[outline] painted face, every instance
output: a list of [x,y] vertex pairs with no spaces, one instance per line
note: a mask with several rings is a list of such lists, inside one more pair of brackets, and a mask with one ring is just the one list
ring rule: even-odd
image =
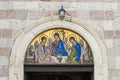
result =
[[46,43],[47,39],[45,39],[44,38],[43,43]]
[[54,36],[55,40],[58,40],[60,38],[58,36]]
[[73,45],[75,41],[72,39],[70,39],[70,41]]

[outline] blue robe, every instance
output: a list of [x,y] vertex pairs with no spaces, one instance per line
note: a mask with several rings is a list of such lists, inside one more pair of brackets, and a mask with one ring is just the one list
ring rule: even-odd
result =
[[74,60],[79,61],[81,57],[81,47],[79,43],[76,43],[74,46],[74,47],[76,50],[76,59]]
[[46,53],[47,49],[44,45],[42,45],[44,53]]
[[64,44],[62,40],[60,40],[59,39],[58,44],[56,48],[57,55],[62,56],[68,56],[68,54],[64,47]]

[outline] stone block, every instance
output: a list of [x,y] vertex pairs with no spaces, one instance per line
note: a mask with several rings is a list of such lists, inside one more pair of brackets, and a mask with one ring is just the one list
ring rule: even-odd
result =
[[[40,0],[43,1],[53,1],[51,0]],[[59,1],[61,0],[57,0]]]
[[115,10],[114,13],[114,19],[116,20],[120,20],[120,10]]
[[5,10],[0,10],[0,19],[4,19],[6,17],[6,13]]
[[74,10],[69,11],[71,10],[67,11],[68,14],[67,15],[69,14],[70,15],[73,17],[79,17],[77,16],[76,15],[77,12]]
[[9,64],[9,60],[8,56],[0,56],[0,66],[8,66]]
[[109,79],[107,80],[119,80],[120,78],[120,76],[109,76]]
[[120,20],[114,20],[112,23],[113,29],[116,30],[120,30]]
[[120,48],[114,46],[112,49],[107,49],[108,55],[111,56],[120,56],[120,50],[119,52]]
[[120,76],[120,69],[109,69],[109,76]]
[[11,47],[12,43],[12,40],[10,39],[4,38],[0,38],[0,47]]
[[9,68],[4,66],[0,66],[0,76],[4,77],[7,76],[8,76],[9,72]]
[[114,30],[105,30],[104,33],[104,38],[107,39],[113,39],[114,37]]
[[120,30],[116,30],[115,33],[115,39],[120,39]]
[[17,14],[16,10],[7,10],[6,13],[6,19],[16,19],[17,18]]
[[90,20],[104,20],[104,11],[100,10],[102,11],[96,11],[98,10],[94,11],[90,11]]
[[10,54],[10,48],[8,47],[0,47],[0,56],[9,56]]
[[2,29],[2,38],[12,38],[13,36],[13,29]]
[[39,9],[39,2],[27,2],[26,5],[26,9],[33,9],[31,10],[35,9]]
[[109,65],[109,69],[120,69],[120,61],[119,63],[120,59],[120,56],[109,56],[108,59]]
[[34,20],[39,19],[41,14],[40,15],[40,11],[29,11],[29,18],[30,20]]
[[87,11],[83,10],[77,10],[76,14],[76,18],[79,18],[81,20],[88,20],[89,18],[89,11],[85,10]]
[[29,11],[29,19],[31,20],[35,20],[40,19],[44,17],[47,17],[51,15],[51,11],[43,10],[39,10],[41,11]]
[[113,30],[112,21],[103,21],[103,26],[104,28],[102,29],[107,30]]
[[28,16],[28,10],[17,10],[17,19],[24,20],[26,20]]
[[[120,38],[118,39],[114,39],[114,47],[119,48],[120,48]],[[118,51],[119,51],[119,50],[118,49]],[[116,52],[117,52],[117,51],[116,50]]]
[[9,21],[7,20],[2,20],[4,19],[0,20],[0,29],[4,29],[9,28]]
[[[8,23],[8,27],[4,28],[7,29],[5,28],[16,30],[20,29],[22,26],[19,26],[23,23],[20,21],[25,21],[23,20],[9,20]],[[6,23],[8,22],[6,21],[2,21]]]
[[0,80],[8,80],[8,77],[2,77],[1,75]]
[[120,10],[120,2],[118,2],[118,10]]
[[113,39],[105,39],[105,42],[107,49],[112,49],[113,47]]
[[114,18],[113,11],[105,11],[105,18],[103,19],[108,20],[114,20]]

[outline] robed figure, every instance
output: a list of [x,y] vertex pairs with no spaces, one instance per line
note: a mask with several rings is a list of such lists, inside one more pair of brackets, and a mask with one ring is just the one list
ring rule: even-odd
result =
[[55,62],[51,57],[49,49],[45,46],[45,44],[47,40],[47,38],[46,37],[42,37],[41,40],[41,41],[38,47],[38,51],[39,55],[37,56],[38,58],[38,63],[43,63],[41,64],[50,63],[48,64],[52,63],[56,63]]
[[52,44],[53,46],[52,45],[54,53],[53,51],[52,54],[52,55],[63,56],[68,56],[68,54],[66,50],[65,49],[63,41],[60,39],[59,33],[54,33],[55,42],[54,40]]
[[81,55],[81,48],[80,44],[76,41],[74,37],[70,37],[69,39],[72,44],[71,52],[70,55],[69,54],[67,61],[66,59],[66,63],[80,63]]

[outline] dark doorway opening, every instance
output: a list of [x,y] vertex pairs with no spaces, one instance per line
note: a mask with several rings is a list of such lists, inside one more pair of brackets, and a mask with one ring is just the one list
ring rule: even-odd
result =
[[24,73],[24,80],[94,80],[93,76],[94,74],[94,69],[93,65],[25,65],[24,70],[25,70]]
[[71,73],[65,72],[61,72],[63,73],[59,72],[55,73],[57,72],[28,72],[30,73],[25,73],[26,77],[26,80],[92,80],[93,73],[91,72],[72,72]]

